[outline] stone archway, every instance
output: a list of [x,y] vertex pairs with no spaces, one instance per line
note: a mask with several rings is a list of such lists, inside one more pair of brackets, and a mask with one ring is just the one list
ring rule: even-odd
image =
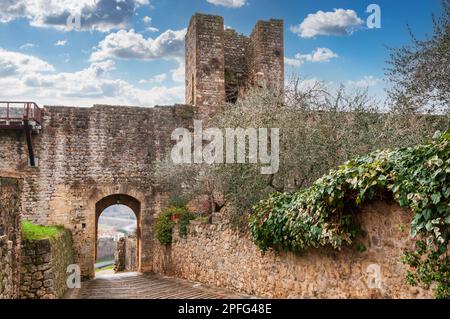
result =
[[125,194],[115,194],[104,197],[95,204],[95,233],[94,258],[93,262],[95,263],[97,256],[98,232],[98,224],[99,218],[103,211],[107,208],[114,205],[124,205],[130,208],[134,213],[136,217],[137,228],[136,229],[136,237],[137,255],[136,257],[137,271],[141,271],[141,231],[142,227],[141,222],[141,205],[140,201],[133,197]]

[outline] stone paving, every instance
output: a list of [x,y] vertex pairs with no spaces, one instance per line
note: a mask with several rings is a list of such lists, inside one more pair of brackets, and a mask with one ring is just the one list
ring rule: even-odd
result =
[[95,279],[83,282],[81,289],[74,290],[68,293],[64,298],[71,299],[238,299],[251,298],[251,296],[235,293],[231,291],[219,288],[210,287],[205,285],[180,279],[147,274],[136,273],[121,273],[117,274],[111,273],[105,273],[97,275]]

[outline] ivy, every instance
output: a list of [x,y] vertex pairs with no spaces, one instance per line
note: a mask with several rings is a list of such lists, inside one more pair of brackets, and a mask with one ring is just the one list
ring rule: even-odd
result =
[[332,246],[335,250],[352,243],[357,233],[352,216],[363,203],[370,201],[384,192],[389,191],[401,206],[410,208],[414,216],[411,225],[411,236],[417,239],[416,250],[404,252],[403,262],[409,265],[410,269],[407,273],[407,280],[409,284],[428,286],[435,283],[436,298],[450,298],[450,278],[448,249],[450,218],[450,128],[445,134],[437,134],[430,144],[390,151],[379,151],[351,160],[318,180],[309,188],[293,193],[276,193],[255,205],[249,223],[254,242],[264,251],[271,249],[277,250],[300,251],[310,247]]
[[172,219],[175,215],[179,221],[179,233],[181,237],[187,237],[188,227],[190,220],[194,219],[194,215],[187,211],[186,207],[182,206],[170,206],[164,210],[156,220],[156,236],[160,243],[167,246],[171,244],[173,240],[172,236],[173,232],[173,228],[177,223]]
[[188,228],[190,221],[194,219],[195,218],[194,215],[188,212],[183,212],[180,218],[179,227],[179,233],[180,237],[184,238],[187,236],[188,232]]
[[172,242],[172,233],[175,223],[172,219],[172,212],[170,211],[166,211],[161,213],[161,215],[157,218],[155,226],[156,226],[156,236],[159,241],[161,244],[166,246],[171,244]]

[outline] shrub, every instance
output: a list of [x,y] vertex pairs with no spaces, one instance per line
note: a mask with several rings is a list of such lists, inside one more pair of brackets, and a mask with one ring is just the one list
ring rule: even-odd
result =
[[360,205],[373,199],[384,190],[390,191],[401,206],[410,208],[414,215],[411,227],[411,236],[418,239],[415,251],[405,253],[403,261],[412,267],[407,274],[408,283],[415,285],[421,284],[425,285],[436,284],[436,296],[440,298],[450,298],[450,263],[447,251],[449,240],[450,208],[450,129],[430,144],[390,151],[377,151],[350,161],[316,181],[311,187],[291,194],[285,193],[276,193],[254,206],[254,212],[250,219],[250,225],[252,236],[256,244],[263,250],[273,249],[278,250],[300,251],[310,247],[331,246],[338,249],[345,244],[351,244],[356,234],[356,229],[353,223],[352,215]]
[[261,175],[259,165],[253,164],[217,165],[209,175],[217,184],[217,188],[222,190],[226,200],[235,209],[230,209],[229,220],[242,229],[242,215],[248,214],[255,203],[275,191],[282,192],[290,192],[310,186],[323,174],[356,156],[367,154],[378,149],[408,147],[428,141],[436,130],[445,130],[450,122],[448,117],[405,115],[386,113],[383,104],[367,95],[367,91],[350,91],[343,87],[334,92],[319,82],[308,88],[298,88],[295,79],[286,88],[285,103],[280,103],[280,97],[273,91],[266,89],[251,91],[247,97],[238,101],[236,105],[228,107],[215,118],[215,126],[221,127],[262,128],[280,128],[280,169],[275,175]]
[[163,211],[156,221],[156,236],[161,244],[167,246],[171,244],[173,239],[172,236],[173,232],[173,228],[176,223],[172,219],[173,215],[177,215],[179,219],[179,233],[181,237],[187,237],[188,227],[190,220],[194,219],[194,215],[187,211],[186,207],[182,207],[170,206]]

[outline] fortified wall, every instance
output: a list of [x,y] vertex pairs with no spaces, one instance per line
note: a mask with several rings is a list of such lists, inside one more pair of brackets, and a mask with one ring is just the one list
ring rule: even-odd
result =
[[234,103],[240,97],[244,96],[246,91],[251,87],[266,86],[279,90],[284,87],[284,25],[283,20],[272,19],[268,21],[258,21],[250,36],[241,35],[232,29],[225,29],[223,18],[219,16],[199,14],[195,14],[190,22],[185,41],[186,80],[185,103],[199,107],[201,116],[211,116],[222,103],[227,102]]
[[4,131],[0,132],[0,176],[9,170],[23,174],[23,191],[21,196],[22,210],[22,218],[41,225],[63,225],[72,232],[76,255],[75,260],[81,267],[82,274],[85,278],[94,276],[94,268],[96,245],[97,220],[104,208],[119,203],[130,206],[137,215],[139,238],[138,248],[139,252],[138,270],[151,271],[153,233],[152,224],[161,204],[160,197],[152,180],[154,162],[163,158],[172,145],[171,134],[174,129],[180,127],[189,128],[193,125],[194,107],[181,105],[168,107],[147,108],[97,105],[91,108],[61,107],[45,107],[43,114],[41,134],[33,136],[33,145],[38,164],[35,168],[28,165],[28,155],[23,135],[19,133]]
[[[109,206],[120,203],[128,206],[135,212],[137,219],[137,270],[148,271],[152,270],[153,220],[163,202],[163,197],[157,190],[152,178],[156,161],[165,157],[172,146],[171,133],[176,127],[191,128],[194,117],[204,118],[211,116],[223,102],[235,102],[249,87],[268,85],[275,87],[282,87],[284,80],[283,20],[258,21],[250,37],[237,34],[234,30],[225,30],[223,17],[195,13],[190,22],[186,38],[186,105],[148,108],[97,105],[91,108],[53,106],[44,108],[38,119],[41,127],[31,136],[25,128],[29,126],[19,118],[15,119],[15,129],[8,130],[11,120],[0,116],[0,176],[17,172],[24,176],[23,191],[21,196],[22,218],[41,225],[63,225],[72,232],[75,252],[75,261],[79,263],[84,277],[94,277],[94,263],[96,259],[97,222],[102,211]],[[8,109],[7,114],[14,109]],[[30,144],[33,149],[30,154]]]
[[[363,240],[367,251],[359,251],[353,247],[341,251],[313,250],[300,255],[267,253],[263,255],[250,239],[233,232],[216,220],[213,224],[198,224],[191,222],[187,239],[178,238],[170,248],[160,246],[153,233],[153,221],[165,204],[165,198],[159,191],[153,180],[155,162],[166,157],[173,144],[171,132],[180,127],[191,129],[194,117],[210,117],[224,101],[235,102],[249,87],[269,85],[282,88],[284,80],[283,22],[279,20],[259,21],[249,37],[224,28],[223,17],[197,14],[191,20],[186,37],[186,105],[150,108],[97,105],[91,108],[63,107],[44,107],[41,133],[32,137],[37,166],[31,167],[28,162],[29,154],[23,133],[19,131],[0,130],[0,176],[15,174],[23,175],[23,192],[14,181],[0,179],[1,192],[0,209],[0,297],[18,297],[19,210],[22,218],[41,225],[62,225],[70,231],[73,239],[76,263],[80,265],[83,277],[93,277],[96,254],[97,222],[102,211],[110,205],[121,204],[129,206],[137,216],[136,248],[137,264],[130,267],[143,272],[151,271],[177,276],[267,297],[430,297],[430,292],[406,286],[404,276],[405,269],[399,260],[403,249],[413,245],[406,232],[400,232],[401,225],[409,225],[411,215],[395,206],[367,207],[358,217],[369,235]],[[59,289],[57,284],[41,281],[44,287],[30,288],[31,293],[49,294]],[[381,271],[381,286],[368,287],[369,271]]]
[[19,271],[20,265],[19,252],[21,240],[19,219],[20,215],[20,206],[21,184],[19,179],[0,177],[0,299],[4,299],[17,298],[19,294]]

